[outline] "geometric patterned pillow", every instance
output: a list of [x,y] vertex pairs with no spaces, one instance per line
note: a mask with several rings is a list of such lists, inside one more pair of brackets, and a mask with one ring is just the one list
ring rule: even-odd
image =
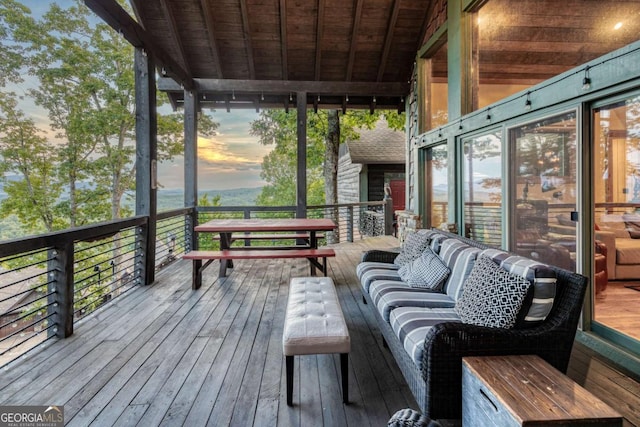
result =
[[397,271],[404,282],[410,286],[416,288],[422,288],[437,291],[441,291],[443,285],[450,274],[450,270],[443,262],[430,248],[426,248],[420,257],[419,257],[412,262],[404,265]]
[[531,283],[523,277],[507,272],[485,255],[480,255],[475,264],[466,282],[462,295],[456,303],[455,309],[460,317],[462,322],[482,326],[498,328],[511,328],[515,325],[517,317]]
[[428,248],[431,241],[430,234],[417,232],[411,232],[407,234],[399,255],[395,258],[394,263],[399,266],[402,266],[411,262],[420,256],[425,249]]

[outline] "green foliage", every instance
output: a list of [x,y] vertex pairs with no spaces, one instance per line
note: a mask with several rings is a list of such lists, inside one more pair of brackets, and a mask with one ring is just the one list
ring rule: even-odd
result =
[[[12,58],[0,67],[10,68],[4,75],[13,82],[24,69],[37,78],[38,84],[28,92],[35,102],[47,111],[51,129],[55,134],[56,141],[42,139],[38,141],[39,146],[19,162],[34,165],[41,151],[47,151],[48,168],[46,172],[33,166],[28,170],[16,167],[15,151],[8,150],[22,143],[16,139],[16,133],[2,132],[4,139],[3,164],[4,172],[22,175],[23,179],[17,183],[7,182],[8,198],[1,203],[4,215],[15,213],[29,230],[55,230],[124,217],[131,211],[123,211],[123,196],[135,188],[135,93],[133,47],[115,31],[105,24],[92,25],[89,21],[90,11],[80,1],[65,9],[54,3],[40,19],[31,18],[29,9],[8,0],[0,0],[0,35],[4,36],[0,45],[0,57]],[[158,161],[168,160],[183,151],[183,124],[182,113],[158,114]],[[218,125],[208,116],[203,116],[199,123],[200,135],[213,136]],[[33,121],[27,121],[15,105],[8,105],[5,100],[5,112],[10,111],[27,125],[32,136],[40,134]],[[158,94],[158,106],[168,103],[167,94]],[[47,191],[47,198],[38,197],[36,183]],[[15,96],[9,92],[4,98]]]
[[[259,137],[260,144],[274,145],[274,149],[263,159],[261,178],[268,183],[263,189],[256,204],[269,206],[296,205],[297,149],[297,112],[293,111],[287,113],[283,110],[262,110],[259,118],[251,123],[251,134]],[[321,205],[325,203],[324,192],[324,181],[331,178],[323,175],[322,166],[325,159],[325,142],[328,132],[327,111],[315,113],[309,111],[307,115],[307,204],[312,205]],[[405,115],[387,111],[373,113],[351,110],[340,116],[340,142],[359,139],[361,128],[373,129],[380,117],[384,117],[392,129],[404,129]]]
[[0,87],[5,86],[10,83],[18,83],[23,81],[21,72],[24,65],[25,49],[15,38],[21,39],[24,34],[28,34],[33,28],[33,22],[29,15],[30,12],[28,8],[20,3],[13,0],[0,0],[0,40],[2,40],[2,44],[0,44]]
[[54,160],[56,156],[51,150],[44,137],[40,136],[34,122],[17,109],[17,104],[14,93],[0,93],[0,155],[4,160],[0,165],[0,175],[9,172],[16,172],[20,174],[22,179],[15,181],[7,181],[4,188],[8,196],[0,206],[0,213],[4,216],[12,214],[16,215],[20,221],[32,230],[40,231],[44,230],[49,231],[53,230],[57,224],[55,213],[56,209],[56,200],[60,196],[62,189],[55,179]]

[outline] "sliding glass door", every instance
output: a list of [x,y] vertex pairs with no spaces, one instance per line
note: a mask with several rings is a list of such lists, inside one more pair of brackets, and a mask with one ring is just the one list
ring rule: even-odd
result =
[[640,300],[640,94],[635,94],[598,104],[592,110],[592,145],[594,170],[593,183],[593,209],[595,224],[595,275],[592,288],[594,293],[593,329],[603,333],[620,344],[637,348],[640,337],[640,314],[637,309]]
[[576,144],[577,127],[575,110],[565,113],[542,119],[512,128],[509,132],[509,144],[512,153],[510,165],[511,185],[511,218],[510,249],[525,256],[529,257],[570,270],[575,271],[577,251],[576,245],[577,231]]

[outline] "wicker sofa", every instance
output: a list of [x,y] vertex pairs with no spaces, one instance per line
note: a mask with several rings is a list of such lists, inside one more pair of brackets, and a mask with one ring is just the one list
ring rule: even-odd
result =
[[[566,372],[587,285],[587,278],[569,271],[549,266],[545,266],[554,273],[557,281],[551,310],[544,320],[531,327],[509,329],[480,326],[461,322],[452,316],[452,301],[463,291],[464,281],[478,254],[485,253],[495,259],[509,256],[515,259],[515,255],[489,248],[477,242],[449,233],[431,230],[431,248],[437,253],[450,238],[465,244],[457,246],[456,255],[447,260],[451,273],[442,292],[432,298],[423,296],[428,292],[411,289],[401,280],[393,263],[398,252],[372,251],[365,253],[358,267],[358,275],[363,287],[363,299],[373,311],[383,338],[383,343],[393,354],[422,412],[432,419],[461,419],[462,373],[462,357],[469,356],[523,354],[537,354],[561,371]],[[407,342],[408,338],[398,326],[397,318],[409,312],[428,313],[430,318],[417,333],[422,333],[422,341],[417,341],[421,357],[416,358],[415,349],[409,352]],[[387,296],[394,295],[383,302],[380,289],[385,289]]]

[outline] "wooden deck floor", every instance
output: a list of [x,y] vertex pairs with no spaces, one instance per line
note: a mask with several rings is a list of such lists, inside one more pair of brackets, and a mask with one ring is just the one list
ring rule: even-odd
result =
[[[154,285],[137,289],[76,326],[74,336],[57,342],[9,367],[0,375],[0,404],[63,405],[68,426],[232,425],[237,426],[382,426],[397,409],[417,406],[390,353],[382,347],[370,308],[362,304],[360,290],[355,277],[355,267],[363,250],[395,244],[393,239],[377,238],[336,246],[337,257],[329,261],[330,275],[335,281],[352,339],[349,372],[351,405],[342,406],[339,379],[339,357],[331,355],[305,356],[296,359],[294,407],[287,407],[281,337],[289,278],[309,275],[306,260],[239,261],[229,277],[219,280],[214,265],[205,270],[202,290],[191,291],[191,263],[179,261],[160,272]],[[624,414],[628,425],[640,425],[640,384],[604,364],[587,350],[577,344],[570,368],[570,376]]]

